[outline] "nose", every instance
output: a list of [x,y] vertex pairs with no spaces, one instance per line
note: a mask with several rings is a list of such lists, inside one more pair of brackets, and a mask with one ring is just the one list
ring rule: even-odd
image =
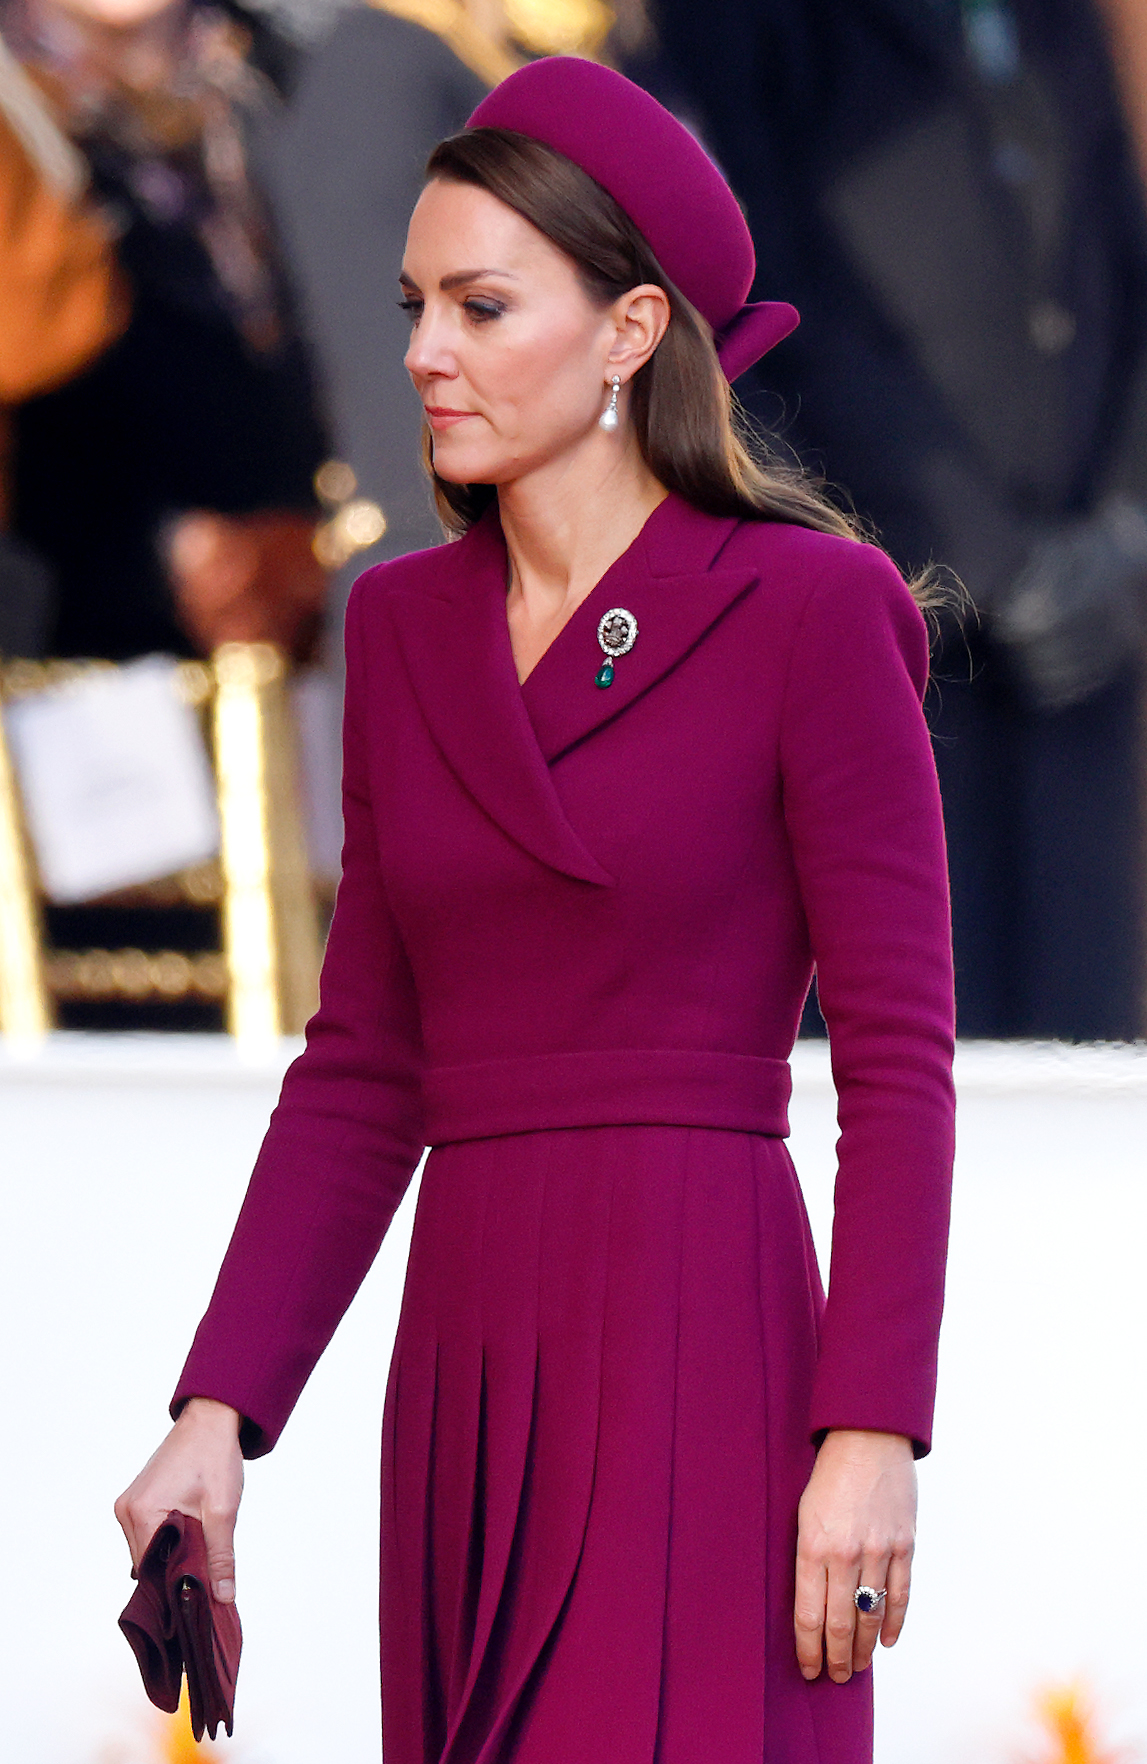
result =
[[431,377],[452,378],[457,375],[458,369],[449,341],[447,315],[436,309],[436,302],[427,300],[419,320],[412,330],[410,341],[404,359],[404,366],[417,386]]

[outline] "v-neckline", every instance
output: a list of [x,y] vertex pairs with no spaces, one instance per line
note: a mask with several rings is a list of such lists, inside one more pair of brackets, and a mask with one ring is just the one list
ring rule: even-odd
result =
[[581,623],[586,609],[600,597],[616,571],[632,557],[637,547],[642,544],[658,516],[673,500],[672,494],[666,494],[649,514],[629,545],[608,567],[599,579],[573,610],[546,646],[524,678],[519,679],[507,615],[505,619],[506,638],[514,677],[524,698],[544,665],[572,627]]

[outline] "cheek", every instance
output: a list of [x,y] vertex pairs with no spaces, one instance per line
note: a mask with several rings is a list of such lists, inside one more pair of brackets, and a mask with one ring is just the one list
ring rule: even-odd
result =
[[591,341],[582,329],[555,337],[551,329],[542,336],[499,339],[489,359],[485,385],[496,426],[524,436],[580,428],[596,410],[599,390],[596,372],[589,364],[592,358]]

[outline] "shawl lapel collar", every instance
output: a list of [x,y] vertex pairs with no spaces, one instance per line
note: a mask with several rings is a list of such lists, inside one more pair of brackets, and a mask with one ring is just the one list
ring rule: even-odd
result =
[[[658,507],[631,548],[619,558],[573,615],[524,683],[521,694],[542,754],[549,763],[623,712],[688,655],[712,626],[758,580],[755,570],[713,567],[738,522],[707,517],[671,495]],[[604,613],[615,606],[626,608],[637,620],[639,635],[632,651],[617,660],[613,685],[597,688],[593,678],[604,658],[597,639],[597,624]]]
[[494,512],[483,519],[464,539],[442,548],[443,579],[428,590],[393,590],[389,599],[405,666],[425,720],[449,767],[480,806],[525,850],[556,870],[587,882],[609,886],[616,880],[592,856],[566,818],[527,715],[515,669],[505,613],[505,546]]
[[[600,886],[615,884],[567,820],[548,766],[565,751],[625,711],[684,658],[714,624],[758,579],[755,570],[712,567],[738,523],[704,516],[671,495],[658,507],[630,549],[614,564],[563,628],[522,686],[517,680],[505,611],[506,552],[495,510],[486,515],[464,538],[435,552],[436,579],[423,588],[393,588],[388,598],[406,671],[428,728],[452,771],[474,799],[521,847],[557,871]],[[618,660],[613,686],[600,690],[593,678],[603,658],[595,633],[602,613],[614,606],[625,606],[638,620],[639,636],[632,652]]]

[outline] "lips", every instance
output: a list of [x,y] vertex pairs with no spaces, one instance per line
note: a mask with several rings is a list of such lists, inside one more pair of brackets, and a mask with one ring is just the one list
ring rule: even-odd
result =
[[456,410],[444,407],[424,407],[427,420],[433,431],[442,432],[477,414],[473,412]]

